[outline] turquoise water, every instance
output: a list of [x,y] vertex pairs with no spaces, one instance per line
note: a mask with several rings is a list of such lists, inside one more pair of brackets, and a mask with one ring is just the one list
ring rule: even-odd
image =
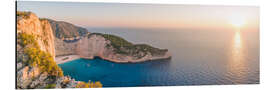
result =
[[[88,80],[97,81],[101,81],[101,82],[104,86],[104,87],[125,86],[136,86],[163,85],[174,85],[172,84],[168,83],[172,81],[164,81],[163,82],[164,78],[158,78],[161,76],[166,76],[166,77],[171,79],[172,80],[175,78],[171,77],[170,77],[169,73],[165,73],[166,69],[170,63],[170,60],[155,61],[151,61],[142,63],[132,64],[123,64],[115,63],[103,60],[99,58],[92,59],[94,60],[79,59],[62,64],[58,65],[63,69],[64,73],[64,75],[68,75],[76,79],[76,80],[88,82]],[[160,82],[163,81],[162,83],[157,83]]]
[[257,84],[260,82],[259,57],[259,30],[243,30],[239,31],[227,30],[222,31],[214,30],[141,30],[131,29],[111,28],[89,28],[89,32],[96,32],[112,34],[120,36],[134,43],[145,43],[160,48],[167,48],[172,54],[172,59],[170,60],[151,61],[147,62],[132,64],[122,64],[114,63],[97,58],[90,60],[79,59],[58,65],[63,69],[65,75],[69,75],[77,80],[89,82],[87,80],[100,81],[106,87],[116,87],[139,86],[163,86],[186,85],[213,85],[236,84]]

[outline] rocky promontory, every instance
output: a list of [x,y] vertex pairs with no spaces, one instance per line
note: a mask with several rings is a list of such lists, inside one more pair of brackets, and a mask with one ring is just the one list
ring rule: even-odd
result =
[[121,63],[126,63],[130,62],[132,63],[137,62],[141,62],[150,60],[154,60],[169,59],[172,58],[167,49],[161,49],[150,46],[146,44],[134,44],[130,42],[129,42],[122,38],[114,35],[105,34],[97,33],[92,33],[78,41],[77,54],[82,58],[88,59],[92,59],[97,56],[103,59],[114,62]]
[[50,24],[47,20],[38,18],[34,13],[28,12],[20,12],[18,10],[16,14],[17,18],[17,33],[16,60],[16,73],[17,71],[16,78],[16,88],[20,89],[33,88],[73,88],[77,86],[78,81],[76,81],[67,76],[63,76],[63,73],[61,69],[55,62],[55,47],[53,31],[51,28]]
[[[134,44],[120,37],[114,35],[98,33],[89,33],[89,34],[85,36],[74,42],[67,42],[63,40],[55,38],[56,57],[62,57],[66,56],[75,55],[79,56],[80,58],[89,59],[94,59],[94,57],[99,57],[105,60],[118,63],[131,63],[147,61],[154,60],[160,60],[164,59],[168,60],[171,58],[171,54],[169,53],[167,49],[162,49],[156,48],[146,44]],[[64,61],[58,60],[59,61],[63,62]]]

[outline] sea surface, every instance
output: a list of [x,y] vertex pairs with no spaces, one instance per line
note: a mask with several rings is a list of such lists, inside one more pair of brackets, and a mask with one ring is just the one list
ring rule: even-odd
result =
[[135,44],[141,44],[143,43],[151,45],[155,47],[168,49],[172,54],[172,60],[167,60],[151,61],[133,64],[120,64],[107,61],[97,58],[91,60],[79,59],[61,64],[58,65],[64,70],[64,75],[68,75],[75,79],[75,80],[88,82],[89,80],[94,81],[100,81],[104,87],[119,87],[142,86],[164,86],[187,85],[211,85],[244,84],[257,84],[260,82],[259,53],[259,30],[247,30],[243,29],[227,30],[193,30],[181,29],[177,30],[161,29],[149,29],[127,28],[87,28],[91,32],[97,32],[118,35]]

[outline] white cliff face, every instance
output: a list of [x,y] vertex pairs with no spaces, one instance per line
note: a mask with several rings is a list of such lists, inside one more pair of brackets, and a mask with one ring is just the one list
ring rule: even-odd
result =
[[134,57],[135,56],[130,56],[122,54],[118,54],[114,52],[114,48],[113,47],[109,45],[107,45],[111,43],[110,41],[105,39],[103,36],[99,35],[90,35],[89,37],[85,37],[80,40],[77,45],[77,49],[76,51],[77,53],[81,58],[92,59],[96,56],[98,56],[106,60],[108,60],[114,62],[120,63],[135,62],[141,62],[149,60],[150,60],[169,59],[171,56],[167,51],[165,55],[157,56],[153,56],[149,53],[147,53],[144,57],[140,58]]
[[[45,51],[50,53],[54,58],[55,56],[55,50],[54,37],[53,32],[49,23],[47,20],[44,20],[40,21],[41,23],[43,34],[41,36],[39,41],[42,48],[43,49],[45,49]],[[44,42],[41,42],[42,41]]]
[[25,18],[19,17],[17,19],[17,33],[24,33],[28,34],[35,35],[37,41],[39,46],[40,46],[40,49],[46,52],[48,52],[54,57],[55,57],[54,36],[50,25],[48,21],[46,20],[40,20],[35,14],[31,13],[29,14],[29,18]]
[[76,52],[77,44],[79,43],[75,42],[69,43],[63,41],[63,40],[56,38],[55,38],[54,42],[55,40],[55,56],[60,56],[69,55],[73,55],[78,54]]
[[[92,59],[96,56],[109,61],[120,63],[125,63],[132,62],[130,63],[141,62],[151,60],[169,59],[172,56],[168,53],[170,52],[167,52],[163,55],[158,55],[154,56],[150,53],[149,52],[144,56],[140,58],[123,54],[119,54],[115,52],[113,47],[109,44],[111,44],[111,41],[107,40],[101,35],[93,34],[94,35],[89,35],[89,37],[82,37],[79,41],[75,42],[67,43],[69,42],[64,42],[63,40],[57,39],[55,40],[56,48],[56,54],[57,56],[70,55],[78,55],[82,58],[88,59]],[[142,54],[144,53],[140,53],[138,54]]]
[[87,37],[82,38],[78,43],[77,52],[78,55],[81,55],[79,56],[83,58],[87,58],[91,59],[95,57],[93,56],[99,56],[101,57],[106,56],[111,53],[111,54],[113,53],[112,48],[108,47],[105,46],[108,44],[110,44],[110,42],[106,40],[106,39],[99,35],[91,35],[89,38]]
[[[39,47],[40,47],[41,50],[50,53],[54,58],[55,54],[54,43],[54,38],[51,27],[48,21],[46,20],[40,20],[35,14],[31,13],[28,14],[29,18],[26,18],[18,17],[17,22],[17,33],[24,33],[32,35],[34,35]],[[26,86],[32,83],[32,79],[38,77],[40,73],[40,71],[38,67],[22,66],[23,64],[23,62],[17,62],[18,65],[20,65],[17,72],[18,76],[17,78],[18,80],[18,84],[21,84],[22,89],[23,88],[27,88]],[[17,52],[18,51],[20,55],[23,55],[23,50],[19,48],[18,48]],[[18,47],[20,47],[19,45]],[[18,57],[20,57],[19,55]]]
[[[55,47],[53,31],[52,30],[50,24],[47,20],[40,20],[35,14],[31,13],[30,12],[27,16],[27,18],[25,18],[21,16],[17,16],[17,35],[20,33],[24,33],[29,35],[33,35],[35,37],[35,41],[36,41],[39,47],[39,49],[50,54],[54,59],[55,55]],[[47,72],[41,72],[40,68],[36,66],[31,66],[27,64],[27,62],[29,59],[27,55],[25,54],[24,49],[17,41],[17,51],[16,49],[17,57],[17,88],[44,88],[48,85],[47,84],[53,82],[47,77],[49,76]],[[71,87],[75,87],[74,86],[73,83],[75,82],[75,86],[77,84],[76,83],[74,80],[74,82],[71,83],[72,85]],[[62,84],[63,80],[59,82]],[[63,77],[62,77],[60,78],[65,78]],[[60,79],[58,78],[57,78],[55,79]],[[69,83],[66,84],[70,84],[70,83]]]

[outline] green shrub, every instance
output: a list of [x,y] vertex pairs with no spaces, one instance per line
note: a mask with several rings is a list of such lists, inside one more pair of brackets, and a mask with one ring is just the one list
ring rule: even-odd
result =
[[43,42],[47,47],[49,45],[47,40],[43,40]]
[[[28,56],[29,60],[27,62],[28,65],[34,66],[38,66],[41,70],[41,72],[46,72],[51,75],[54,76],[63,76],[63,72],[62,71],[55,62],[53,58],[50,54],[51,53],[46,52],[41,50],[38,45],[36,40],[33,38],[36,38],[32,35],[27,34],[23,33],[19,33],[18,36],[18,40],[19,44],[23,46],[24,48],[24,53]],[[27,46],[29,47],[26,47]]]
[[93,82],[89,81],[88,83],[80,81],[76,86],[76,88],[101,88],[102,86],[101,82],[97,81],[98,82]]
[[45,88],[48,89],[57,87],[56,86],[56,84],[48,84]]
[[56,76],[63,76],[63,72],[62,72],[61,68],[58,67],[58,66],[53,59],[53,58],[49,53],[42,51],[38,48],[29,47],[31,48],[27,48],[26,47],[25,52],[29,57],[28,64],[32,66],[38,66],[41,70],[41,72],[46,72],[51,75]]
[[128,54],[128,53],[120,49],[122,48],[130,46],[134,45],[133,44],[122,38],[114,35],[107,34],[95,33],[91,33],[93,34],[89,34],[89,38],[91,35],[100,35],[111,42],[110,46],[111,45],[116,49],[114,51],[117,53],[124,54]]
[[16,12],[16,16],[18,16],[24,18],[29,18],[29,15],[31,12],[18,11]]
[[[150,53],[153,55],[163,55],[169,50],[165,49],[162,49],[156,48],[146,44],[133,44],[122,38],[114,35],[107,34],[95,33],[91,33],[93,34],[89,34],[88,38],[89,37],[92,35],[99,35],[103,36],[103,37],[111,42],[111,44],[109,45],[107,45],[107,47],[111,46],[113,47],[115,52],[121,54],[129,55],[138,57],[139,58],[144,57],[148,51]],[[137,54],[141,52],[144,53],[143,55]]]
[[35,36],[26,34],[24,33],[20,33],[19,32],[18,37],[19,42],[17,43],[24,47],[27,45],[32,45],[37,47],[38,46],[36,40],[35,41]]
[[46,18],[39,18],[40,21],[48,20]]

